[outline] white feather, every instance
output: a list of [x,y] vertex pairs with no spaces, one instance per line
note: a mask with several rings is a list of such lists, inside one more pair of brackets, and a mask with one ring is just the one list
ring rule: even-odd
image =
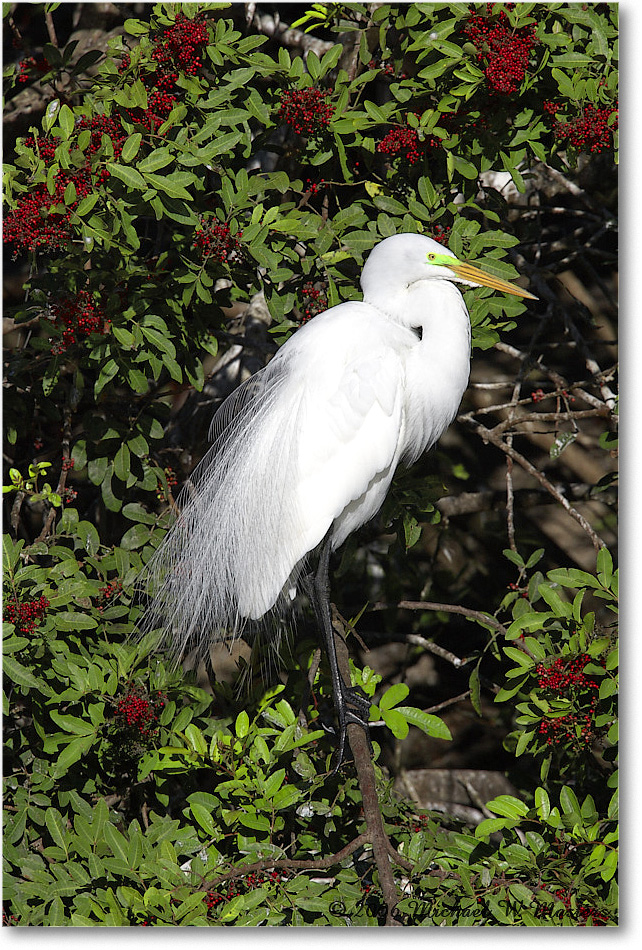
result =
[[373,250],[361,276],[365,302],[348,302],[324,312],[297,331],[269,363],[223,403],[212,424],[213,444],[192,477],[192,485],[180,495],[181,514],[147,568],[148,584],[153,601],[143,625],[147,629],[159,624],[175,656],[196,646],[204,651],[211,641],[238,635],[248,622],[265,620],[288,609],[307,558],[331,529],[333,549],[379,511],[399,462],[410,464],[438,438],[454,417],[467,384],[470,353],[470,323],[463,300],[447,268],[426,265],[427,252],[449,253],[429,239],[416,235],[401,235],[385,240]]

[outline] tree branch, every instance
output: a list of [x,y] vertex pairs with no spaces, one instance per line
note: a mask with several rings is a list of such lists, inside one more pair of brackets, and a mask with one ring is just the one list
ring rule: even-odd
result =
[[530,474],[558,501],[571,517],[573,517],[588,535],[596,551],[607,545],[597,534],[586,520],[553,485],[550,481],[523,456],[507,444],[497,435],[474,419],[468,418],[464,420],[473,425],[484,442],[490,442],[515,461],[526,471]]
[[[367,839],[372,846],[374,859],[379,875],[379,882],[387,909],[386,926],[401,926],[400,921],[395,915],[395,907],[399,900],[399,895],[390,864],[391,847],[393,856],[398,854],[391,844],[385,831],[377,794],[373,760],[366,731],[359,725],[350,722],[347,728],[348,739],[353,754],[358,777],[367,829]],[[338,632],[335,625],[335,643],[339,668],[342,677],[347,684],[351,682],[348,658],[348,652],[344,637]]]

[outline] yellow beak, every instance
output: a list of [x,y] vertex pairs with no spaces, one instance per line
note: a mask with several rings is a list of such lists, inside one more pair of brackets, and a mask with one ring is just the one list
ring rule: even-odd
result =
[[462,279],[506,293],[534,300],[539,299],[529,292],[498,277],[486,273],[469,263],[465,262],[446,254],[430,253],[426,257],[429,263],[448,267],[454,274]]
[[527,291],[498,277],[486,273],[469,263],[450,259],[446,264],[457,276],[463,279],[472,281],[481,285],[489,287],[495,290],[529,299],[537,300],[538,298]]

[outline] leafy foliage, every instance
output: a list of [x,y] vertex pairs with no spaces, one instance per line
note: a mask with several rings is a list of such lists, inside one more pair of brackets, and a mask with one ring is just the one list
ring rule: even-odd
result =
[[[366,255],[379,240],[400,231],[425,232],[504,279],[517,277],[510,252],[519,242],[504,199],[482,177],[500,171],[522,192],[535,162],[574,170],[581,152],[609,150],[617,138],[616,7],[607,5],[487,4],[473,16],[467,4],[313,5],[299,24],[326,36],[326,52],[298,57],[254,31],[242,31],[224,4],[160,4],[124,24],[124,34],[76,58],[76,42],[46,45],[40,73],[27,60],[4,69],[10,95],[30,80],[48,96],[41,122],[18,140],[5,168],[5,241],[17,261],[30,261],[26,298],[10,315],[26,337],[7,354],[4,404],[11,465],[5,490],[11,530],[5,537],[5,908],[8,922],[24,925],[377,925],[385,915],[367,854],[351,852],[331,867],[318,863],[361,833],[360,792],[349,770],[327,778],[332,747],[314,707],[306,729],[295,711],[303,698],[314,645],[302,641],[288,661],[288,686],[254,692],[244,706],[226,684],[205,691],[131,638],[139,613],[131,588],[166,531],[176,476],[160,455],[173,398],[182,388],[203,389],[206,362],[226,340],[225,311],[264,292],[276,344],[288,338],[319,302],[332,306],[358,296],[356,279]],[[485,645],[472,656],[471,697],[478,707],[481,660],[496,663],[497,699],[518,711],[505,744],[519,760],[537,764],[540,784],[524,781],[524,800],[503,795],[486,806],[493,815],[473,830],[453,820],[438,823],[395,798],[380,773],[385,828],[411,868],[399,907],[409,925],[600,925],[616,921],[615,632],[602,617],[615,607],[617,573],[603,548],[594,574],[563,566],[541,573],[511,548],[523,589],[487,603],[488,618],[505,617],[507,636],[481,621]],[[409,688],[399,682],[382,690],[379,675],[355,667],[354,679],[372,699],[373,735],[405,738],[411,726],[442,740],[450,735],[440,718],[405,703]],[[406,550],[418,542],[422,524],[438,522],[441,480],[400,478],[382,517]],[[477,350],[491,348],[525,310],[523,302],[482,289],[465,293]],[[323,669],[313,685],[319,708],[331,694]],[[498,73],[497,54],[513,54],[510,78]],[[350,541],[339,574],[355,553]]]

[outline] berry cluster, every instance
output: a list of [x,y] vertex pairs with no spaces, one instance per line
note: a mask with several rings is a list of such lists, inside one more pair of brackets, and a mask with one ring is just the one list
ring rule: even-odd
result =
[[106,603],[116,598],[122,591],[122,583],[119,579],[108,584],[103,587],[99,588],[99,593],[103,603],[98,605],[97,609],[102,612]]
[[436,223],[433,227],[431,236],[433,240],[443,245],[447,246],[448,242],[448,235],[451,230],[451,226],[442,226]]
[[[127,135],[120,122],[114,117],[100,114],[91,118],[83,117],[76,123],[76,131],[79,133],[85,130],[90,131],[90,141],[84,150],[88,164],[97,152],[102,148],[103,136],[107,136],[111,140],[113,148],[113,160],[117,162],[120,157]],[[96,186],[100,185],[109,177],[109,173],[105,168],[97,169],[94,181]]]
[[159,689],[152,699],[139,687],[131,687],[125,696],[118,701],[114,713],[114,718],[121,729],[127,732],[136,734],[138,738],[149,739],[158,731],[157,723],[161,712],[164,707],[166,698]]
[[368,64],[368,70],[381,69],[381,75],[383,78],[403,80],[407,78],[406,73],[402,72],[398,74],[397,73],[393,62],[389,60],[385,61],[376,58],[372,58]]
[[581,654],[567,663],[559,656],[549,668],[539,663],[536,668],[539,688],[547,689],[558,693],[566,690],[589,689],[599,689],[597,682],[588,678],[584,672],[585,666],[593,660],[588,654]]
[[243,235],[240,230],[236,235],[231,235],[229,224],[207,224],[202,220],[200,230],[196,232],[193,248],[197,250],[205,262],[210,260],[222,263],[236,263],[241,259],[239,238]]
[[305,183],[304,189],[314,195],[324,188],[327,183],[323,180],[317,182],[310,178],[306,178]]
[[34,57],[30,56],[19,62],[19,71],[17,77],[17,82],[23,84],[47,72],[50,68],[49,64],[44,56]]
[[306,282],[302,288],[302,293],[304,300],[303,306],[301,311],[302,313],[301,324],[303,324],[319,313],[327,309],[327,298],[322,290],[316,288],[313,282]]
[[[410,126],[403,126],[390,130],[376,146],[376,152],[393,156],[399,156],[404,159],[410,164],[414,164],[421,159],[421,147],[434,148],[440,148],[442,144],[440,139],[430,136],[420,141],[418,131]],[[415,113],[416,118],[420,118],[421,113]]]
[[390,131],[385,136],[376,146],[376,151],[380,153],[395,156],[399,154],[410,164],[414,164],[420,160],[419,140],[417,131],[409,127],[402,127]]
[[[5,243],[14,245],[16,253],[43,251],[53,252],[66,249],[72,237],[71,216],[79,201],[109,177],[109,172],[98,164],[92,172],[91,161],[103,146],[104,136],[109,138],[113,146],[113,158],[118,162],[127,134],[116,116],[97,115],[92,118],[83,117],[76,123],[75,136],[89,129],[90,139],[85,151],[86,165],[73,171],[61,170],[54,177],[52,194],[44,184],[36,185],[28,195],[19,199],[15,209],[6,216],[3,238]],[[158,67],[145,81],[148,86],[147,109],[137,108],[127,110],[129,119],[154,135],[166,120],[178,100],[178,71],[194,76],[202,66],[200,50],[208,41],[208,29],[202,16],[190,21],[180,12],[174,24],[154,38],[152,55]],[[25,145],[37,151],[47,164],[53,162],[59,138],[38,139],[37,145],[32,135],[25,138]],[[28,79],[27,68],[36,67],[42,72],[49,68],[45,60],[43,69],[38,61],[30,59],[24,61],[19,81]],[[130,65],[129,53],[122,56],[119,71],[124,72]],[[65,192],[70,184],[74,185],[75,195],[65,201]]]
[[411,829],[414,833],[425,830],[430,818],[426,815],[418,815],[413,817],[413,821],[411,825]]
[[15,625],[15,632],[19,635],[32,636],[35,632],[36,628],[45,615],[50,603],[46,597],[42,596],[38,598],[20,602],[15,597],[10,599],[5,603],[3,611],[3,619]]
[[[613,131],[618,128],[618,109],[617,105],[607,108],[598,108],[589,103],[584,108],[580,116],[565,122],[555,120],[553,130],[555,137],[559,140],[567,139],[571,146],[580,150],[598,153],[611,147]],[[615,121],[609,126],[609,119],[615,113]]]
[[[178,478],[174,470],[169,466],[164,469],[168,492],[178,485]],[[166,494],[161,482],[159,481],[156,495],[159,501],[166,500]]]
[[29,135],[24,140],[24,145],[40,155],[45,163],[53,162],[55,155],[55,151],[61,140],[59,136],[52,136],[45,138],[36,137]]
[[252,872],[246,875],[242,880],[236,881],[232,881],[228,884],[227,889],[224,893],[212,891],[206,893],[203,898],[208,911],[212,910],[231,899],[258,887],[264,886],[266,884],[279,882],[287,878],[278,871],[273,869],[267,876],[260,872]]
[[281,104],[278,115],[279,119],[291,126],[295,133],[305,135],[314,135],[320,133],[328,126],[333,114],[333,107],[328,101],[325,93],[313,87],[308,87],[298,90],[287,90],[282,93],[280,99]]
[[187,75],[195,76],[203,66],[202,57],[202,47],[208,44],[209,34],[202,14],[190,20],[182,13],[178,13],[174,24],[163,31],[161,35],[155,38],[152,56],[158,64],[160,75],[156,75],[156,85],[163,86],[173,85],[178,77],[174,69],[176,68]]
[[[528,587],[521,588],[519,584],[515,582],[508,583],[508,589],[513,590],[511,591],[519,592],[522,598],[527,599],[528,597]],[[524,639],[524,637],[521,633],[519,638]]]
[[51,307],[51,319],[54,325],[62,329],[61,339],[52,346],[52,353],[58,354],[63,352],[67,347],[87,338],[92,334],[106,334],[110,328],[106,318],[89,292],[83,290],[72,296],[66,296]]
[[491,91],[503,95],[510,95],[518,90],[524,77],[532,50],[537,43],[534,23],[516,30],[511,27],[506,12],[502,10],[496,17],[492,16],[493,4],[487,3],[485,14],[476,13],[474,8],[470,8],[472,14],[467,21],[463,31],[476,48],[478,63],[485,63],[485,73],[488,86]]
[[63,458],[61,465],[62,471],[68,471],[72,470],[75,466],[75,460],[72,458]]
[[546,113],[554,119],[558,111],[562,110],[562,105],[551,100],[545,100],[543,103],[543,108]]
[[[61,170],[54,178],[54,190],[51,194],[45,185],[38,185],[26,196],[18,201],[16,209],[7,215],[3,239],[6,243],[15,245],[17,251],[58,250],[66,248],[72,236],[71,216],[80,200],[90,194],[93,188],[101,185],[110,175],[104,167],[97,167],[92,173],[91,164],[92,160],[102,147],[104,134],[110,138],[113,146],[113,157],[117,162],[127,136],[119,121],[106,115],[97,115],[91,118],[83,117],[76,123],[76,135],[88,129],[91,138],[85,149],[86,162],[84,166],[74,171]],[[46,164],[53,163],[60,140],[57,136],[36,139],[31,135],[25,138],[24,145],[38,153]],[[75,191],[75,198],[65,201],[65,193],[71,183]]]
[[587,654],[581,654],[569,662],[559,656],[549,668],[541,663],[536,666],[537,681],[540,688],[573,700],[578,709],[561,716],[553,717],[542,717],[537,731],[546,741],[547,745],[557,745],[561,743],[570,742],[578,749],[590,747],[597,736],[593,727],[593,718],[597,702],[599,686],[595,680],[588,677],[584,671],[587,664],[595,661]]
[[[594,909],[588,904],[584,903],[576,908],[576,912],[581,919],[579,926],[586,926],[589,921],[592,926],[606,926],[609,921],[609,917],[603,913]],[[559,887],[554,893],[554,897],[563,904],[567,911],[571,911],[572,906],[571,893]],[[539,904],[537,911],[539,917],[548,914],[548,904]],[[559,911],[558,917],[563,917],[563,911]]]
[[[36,185],[31,191],[17,202],[16,208],[6,216],[4,224],[3,242],[14,245],[16,253],[33,252],[46,249],[59,250],[67,247],[72,236],[71,215],[80,200],[91,192],[91,176],[85,168],[73,172],[61,171],[55,175],[53,184],[54,188],[52,195],[45,184]],[[65,192],[70,183],[75,187],[75,198],[65,205]]]
[[[179,13],[174,24],[163,31],[153,38],[152,57],[158,65],[153,74],[141,77],[144,84],[148,87],[147,108],[128,109],[127,113],[131,121],[140,125],[148,132],[155,134],[168,117],[178,100],[179,90],[177,83],[180,72],[194,77],[203,68],[202,47],[208,43],[209,32],[203,16],[198,16],[191,20]],[[123,54],[118,71],[123,74],[130,66],[131,60],[129,54]]]

